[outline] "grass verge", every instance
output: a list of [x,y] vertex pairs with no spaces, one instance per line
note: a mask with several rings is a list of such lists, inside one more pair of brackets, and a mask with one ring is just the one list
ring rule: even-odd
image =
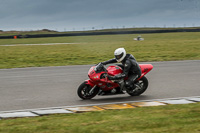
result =
[[166,132],[175,133],[179,132],[184,133],[195,133],[200,132],[200,103],[194,103],[196,104],[177,105],[173,105],[153,107],[145,107],[132,109],[118,110],[110,110],[94,112],[83,113],[77,114],[70,114],[52,115],[40,117],[28,118],[9,119],[0,121],[0,132],[4,133],[36,133],[34,132],[41,133],[56,133],[54,132],[63,133],[98,133],[104,132],[106,133],[113,132],[117,133],[118,132],[123,132],[132,133],[130,132],[139,133],[149,133],[149,132],[153,133]]
[[0,68],[30,67],[47,66],[77,65],[88,64],[92,64],[104,61],[114,57],[113,53],[116,48],[123,47],[128,51],[126,52],[134,55],[138,61],[159,61],[182,60],[200,60],[200,37],[200,32],[186,32],[184,33],[173,33],[151,34],[145,34],[141,36],[146,40],[142,41],[133,41],[133,38],[137,36],[132,34],[120,35],[112,35],[90,36],[59,37],[49,38],[15,39],[4,39],[0,40],[0,45],[9,44],[30,44],[53,43],[78,43],[76,44],[57,45],[45,46],[0,46]]

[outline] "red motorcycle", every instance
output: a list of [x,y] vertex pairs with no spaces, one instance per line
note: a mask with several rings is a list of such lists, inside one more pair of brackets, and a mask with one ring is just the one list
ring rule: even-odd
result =
[[[109,80],[107,76],[108,75],[113,76],[119,74],[123,72],[123,69],[119,66],[110,66],[106,68],[102,63],[99,63],[99,64],[90,68],[88,74],[89,79],[82,83],[79,87],[77,91],[78,95],[81,99],[91,99],[97,95],[107,95],[126,94],[123,92],[127,92],[129,95],[134,96],[138,96],[142,94],[147,89],[148,85],[148,81],[145,75],[154,68],[153,67],[151,64],[139,64],[140,67],[142,72],[141,77],[137,79],[134,83],[134,87],[131,89],[126,89],[125,87],[121,88],[121,87],[118,83],[121,81],[113,80]],[[125,81],[129,78],[125,76],[124,81]]]

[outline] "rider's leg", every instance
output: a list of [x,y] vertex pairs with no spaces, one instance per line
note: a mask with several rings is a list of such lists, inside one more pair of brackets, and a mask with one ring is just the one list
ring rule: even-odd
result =
[[135,81],[139,76],[137,74],[133,74],[128,76],[130,77],[126,80],[125,85],[127,89],[130,89],[134,87],[134,83]]
[[118,81],[118,83],[120,87],[120,92],[122,92],[125,84],[124,79],[120,79],[122,80]]

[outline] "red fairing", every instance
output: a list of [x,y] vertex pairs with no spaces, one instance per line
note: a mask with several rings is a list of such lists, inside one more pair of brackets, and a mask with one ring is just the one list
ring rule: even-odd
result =
[[[96,85],[102,89],[102,90],[107,91],[105,90],[110,90],[114,88],[120,86],[116,83],[114,83],[106,77],[107,78],[101,78],[101,75],[107,73],[107,72],[103,71],[102,71],[98,73],[96,73],[94,69],[95,69],[95,66],[93,66],[93,68],[92,66],[88,72],[88,74],[89,80],[86,80],[85,82],[92,87]],[[121,68],[117,66],[109,66],[107,69],[108,73],[109,75],[113,75],[113,76],[115,75],[123,72]]]
[[94,82],[98,82],[100,79],[101,74],[106,72],[101,71],[103,72],[96,73],[94,69],[96,67],[94,66],[92,67],[91,67],[88,73],[88,77]]
[[92,87],[95,86],[95,83],[93,82],[89,79],[84,82]]
[[140,78],[138,80],[140,79],[150,71],[153,69],[153,65],[149,64],[139,64],[139,65],[141,69],[142,74]]
[[113,76],[124,72],[123,71],[119,66],[109,66],[107,69],[109,75]]
[[95,74],[95,69],[94,71],[95,66],[94,66],[90,68],[88,72],[88,76],[91,76]]

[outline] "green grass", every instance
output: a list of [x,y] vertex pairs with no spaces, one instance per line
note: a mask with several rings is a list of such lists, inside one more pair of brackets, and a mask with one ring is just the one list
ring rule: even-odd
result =
[[45,66],[77,65],[88,64],[93,64],[107,60],[114,57],[113,53],[116,48],[123,47],[127,50],[127,53],[131,53],[136,57],[137,61],[160,61],[183,60],[200,60],[200,32],[186,32],[182,33],[173,33],[151,34],[145,34],[141,35],[146,39],[143,41],[133,41],[133,38],[138,36],[133,34],[119,35],[110,35],[88,36],[61,37],[45,38],[16,39],[0,39],[0,45],[11,44],[29,44],[52,43],[79,43],[77,44],[58,45],[46,46],[14,46],[10,47],[6,46],[0,46],[0,68],[32,67]]
[[39,117],[10,119],[0,121],[0,132],[3,133],[49,133],[98,133],[111,133],[109,132],[119,133],[123,132],[124,133],[164,133],[162,132],[171,133],[200,133],[200,103],[195,104],[179,105],[173,105],[153,107],[145,107],[132,109],[118,110],[110,110],[104,111],[83,113],[77,114],[70,114],[52,115]]

